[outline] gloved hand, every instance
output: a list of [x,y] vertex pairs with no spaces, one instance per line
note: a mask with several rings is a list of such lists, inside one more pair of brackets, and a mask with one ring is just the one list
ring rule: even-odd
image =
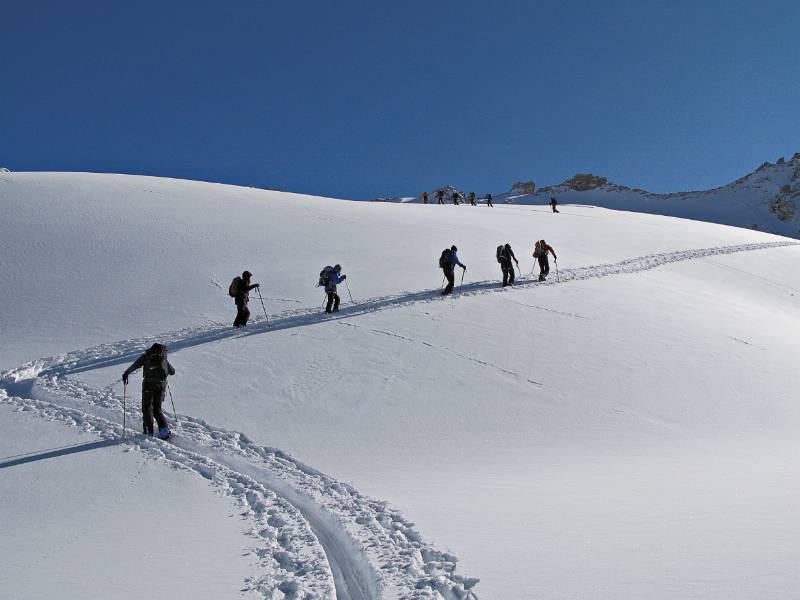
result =
[[347,275],[343,275],[342,277],[342,281],[343,280],[347,279]]
[[260,284],[257,283],[255,284],[254,285],[255,288],[260,288]]
[[122,376],[122,379],[123,383],[127,385],[128,381],[128,373],[126,372],[124,372]]

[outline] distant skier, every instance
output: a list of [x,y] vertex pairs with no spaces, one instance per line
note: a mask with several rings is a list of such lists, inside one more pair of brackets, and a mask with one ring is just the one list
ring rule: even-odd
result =
[[496,257],[498,262],[500,263],[503,277],[503,287],[514,284],[515,276],[514,266],[512,263],[512,259],[518,266],[519,264],[509,243],[499,246],[498,245]]
[[555,197],[551,197],[550,200],[550,205],[553,213],[559,213],[558,209],[556,208],[558,203]]
[[454,205],[459,205],[459,196],[460,196],[459,192],[453,191],[452,196],[452,200]]
[[492,196],[491,192],[486,194],[487,206],[489,207],[493,207]]
[[457,254],[457,248],[454,244],[450,249],[445,249],[442,253],[439,260],[439,265],[442,269],[447,280],[447,284],[442,292],[442,295],[447,295],[453,292],[454,284],[454,270],[456,265],[460,266],[465,273],[467,267],[459,261]]
[[253,274],[248,271],[244,271],[241,277],[235,277],[232,281],[229,287],[229,295],[234,298],[237,309],[237,314],[233,326],[237,328],[247,325],[250,316],[250,312],[248,307],[249,299],[249,292],[255,288],[260,288],[260,284],[250,284],[250,280]]
[[334,267],[326,266],[320,274],[320,285],[324,286],[327,296],[326,313],[339,312],[340,297],[337,293],[337,285],[346,279],[347,275],[341,275],[342,266],[337,263]]
[[422,195],[422,197],[424,204],[428,204],[429,200],[429,197],[427,192],[423,192]]
[[438,204],[444,204],[444,200],[445,192],[443,189],[439,189],[436,193],[438,201]]
[[557,257],[553,248],[547,244],[543,239],[536,242],[535,245],[533,255],[538,261],[540,268],[540,273],[538,279],[540,282],[545,280],[550,270],[549,265],[548,252],[552,254],[555,260],[557,261]]
[[162,411],[162,405],[164,400],[167,383],[167,376],[175,374],[175,370],[167,359],[167,348],[164,344],[155,343],[125,370],[122,376],[123,383],[127,386],[129,374],[143,367],[142,397],[143,433],[150,436],[154,435],[153,418],[158,423],[158,438],[167,440],[171,435],[167,421]]
[[476,206],[476,195],[474,192],[470,192],[468,197],[469,201],[472,206]]

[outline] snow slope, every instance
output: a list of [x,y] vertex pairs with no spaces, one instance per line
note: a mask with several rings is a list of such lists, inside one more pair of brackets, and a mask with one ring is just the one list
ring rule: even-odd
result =
[[[537,207],[498,205],[496,209],[345,202],[194,182],[105,175],[12,173],[0,181],[4,281],[28,283],[2,289],[1,403],[116,440],[121,432],[121,369],[156,338],[169,344],[178,373],[171,383],[181,421],[175,446],[133,437],[124,447],[209,480],[218,492],[243,505],[257,570],[244,587],[252,593],[350,597],[416,597],[557,598],[794,597],[800,589],[795,436],[800,413],[795,405],[800,276],[795,268],[800,249],[784,237],[694,221],[574,206],[555,216]],[[559,254],[559,272],[542,285],[525,276],[514,289],[498,290],[494,247],[507,240],[515,247],[524,273],[530,272],[529,244],[545,236]],[[232,307],[223,287],[245,267],[262,283],[269,324],[259,315],[245,332],[231,330]],[[356,301],[333,318],[320,314],[316,275],[323,265],[341,262]],[[441,299],[438,252],[454,241],[468,268],[460,295]],[[425,539],[458,554],[464,571],[482,582],[459,576],[453,554],[435,550]],[[16,548],[3,542],[2,559]]]

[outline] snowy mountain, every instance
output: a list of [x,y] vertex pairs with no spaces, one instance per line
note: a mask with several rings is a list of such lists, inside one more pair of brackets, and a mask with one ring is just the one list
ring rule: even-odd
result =
[[[793,598],[800,589],[796,462],[800,411],[796,403],[800,288],[800,246],[792,239],[737,227],[573,204],[556,216],[540,206],[498,203],[495,210],[336,200],[202,182],[115,175],[5,172],[0,179],[0,332],[0,519],[4,523],[0,567],[4,593],[13,598],[140,598],[143,578],[151,592],[191,598],[664,598]],[[123,393],[121,371],[155,340],[167,344],[177,373],[171,380],[174,444],[139,436],[139,373]],[[253,317],[246,330],[235,330],[228,282],[246,268],[263,287],[250,298]],[[323,265],[339,262],[347,276],[339,314],[322,314],[317,276]],[[453,243],[467,269],[451,297],[441,297],[438,256]],[[542,236],[555,248],[559,260],[546,282],[537,283],[530,248]],[[517,286],[501,289],[495,247],[509,241],[520,262]],[[787,164],[764,168],[739,189],[777,185]]]
[[796,153],[791,160],[780,159],[774,164],[766,162],[753,172],[732,183],[712,190],[657,194],[609,182],[605,177],[588,174],[578,174],[560,184],[537,189],[533,181],[515,183],[508,192],[495,194],[495,202],[528,205],[548,205],[552,196],[561,204],[604,207],[612,209],[680,217],[770,232],[800,239],[800,153]]

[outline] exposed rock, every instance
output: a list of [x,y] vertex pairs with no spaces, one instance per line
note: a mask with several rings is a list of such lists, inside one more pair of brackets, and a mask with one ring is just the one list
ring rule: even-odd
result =
[[785,163],[785,159],[784,157],[780,157],[777,161],[776,163],[777,165],[781,165]]
[[769,167],[775,166],[773,164],[767,161],[766,161],[756,169],[756,172],[760,171]]
[[793,220],[796,214],[797,210],[795,203],[791,197],[785,194],[781,194],[780,196],[769,202],[768,206],[770,211],[781,221],[789,221]]
[[509,194],[516,195],[531,195],[535,193],[536,187],[535,182],[532,180],[525,182],[516,182],[512,187]]
[[563,186],[576,191],[587,191],[592,190],[604,185],[608,182],[607,178],[599,176],[595,176],[590,173],[579,173],[561,184]]
[[0,167],[0,172],[10,172],[10,170],[9,169],[4,167]]
[[792,158],[792,161],[800,161],[800,152],[798,152],[794,154]]

